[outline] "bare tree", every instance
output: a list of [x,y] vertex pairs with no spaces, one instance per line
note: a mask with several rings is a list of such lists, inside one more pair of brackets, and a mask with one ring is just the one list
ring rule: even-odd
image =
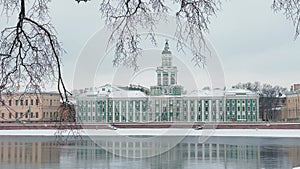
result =
[[[0,35],[0,99],[3,103],[2,98],[3,94],[7,95],[15,93],[18,88],[22,88],[26,94],[28,92],[38,94],[46,84],[51,84],[56,80],[57,89],[61,97],[62,104],[58,109],[59,121],[57,129],[61,129],[63,120],[64,112],[68,112],[71,120],[67,122],[73,123],[75,118],[72,116],[76,113],[68,99],[68,95],[70,94],[67,90],[62,77],[61,66],[61,57],[64,52],[60,42],[58,40],[56,32],[50,21],[48,4],[51,0],[35,0],[31,1],[19,0],[0,0],[0,6],[3,7],[2,13],[5,13],[8,18],[17,14],[17,22],[14,26],[5,28]],[[69,125],[70,132],[69,135],[76,135],[77,125]],[[9,107],[6,104],[5,107]]]
[[30,91],[39,92],[44,85],[52,83],[55,78],[57,82],[57,88],[61,96],[61,100],[64,102],[68,101],[68,92],[62,79],[61,66],[61,57],[64,52],[58,39],[55,30],[50,22],[48,4],[51,0],[36,0],[29,2],[22,0],[0,0],[0,4],[7,16],[14,15],[14,11],[18,11],[18,15],[17,22],[15,26],[5,28],[1,33],[0,38],[0,85],[0,93],[14,93],[16,88],[24,87],[25,92]]
[[273,0],[272,9],[276,12],[280,12],[281,10],[286,17],[286,18],[292,21],[295,27],[295,38],[296,40],[300,32],[300,1],[298,0]]

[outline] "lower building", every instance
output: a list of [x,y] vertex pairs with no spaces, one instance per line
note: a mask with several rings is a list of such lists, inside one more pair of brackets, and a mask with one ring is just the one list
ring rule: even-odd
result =
[[283,116],[284,121],[293,122],[299,122],[300,112],[300,90],[298,89],[299,90],[292,91],[287,94],[286,95],[286,110],[284,118]]
[[77,121],[87,123],[95,123],[100,122],[105,123],[128,122],[211,122],[218,121],[222,122],[231,121],[229,122],[236,121],[253,122],[258,121],[259,115],[258,96],[254,93],[250,91],[238,89],[222,90],[199,90],[178,96],[165,95],[155,96],[147,95],[143,92],[138,90],[126,90],[123,88],[109,85],[105,85],[83,94],[78,97],[76,103],[76,111]]
[[0,105],[0,122],[37,122],[56,121],[58,116],[58,109],[60,105],[60,97],[59,93],[53,92],[42,92],[40,93],[19,93],[2,95]]

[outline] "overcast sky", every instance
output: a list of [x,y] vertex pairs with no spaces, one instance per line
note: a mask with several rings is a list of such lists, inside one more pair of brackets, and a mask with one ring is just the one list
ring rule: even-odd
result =
[[[270,83],[274,85],[280,85],[288,88],[291,84],[300,82],[299,76],[300,72],[300,45],[299,38],[294,42],[294,27],[291,21],[286,20],[284,16],[280,13],[274,13],[271,9],[272,0],[231,0],[223,3],[222,10],[218,12],[216,17],[213,17],[209,26],[210,31],[207,37],[216,52],[224,73],[225,86],[229,87],[240,82],[251,82],[258,81],[262,83]],[[52,21],[59,35],[60,40],[67,52],[63,57],[63,68],[64,78],[69,88],[73,88],[90,87],[85,83],[73,86],[75,67],[78,61],[80,61],[79,57],[85,49],[86,45],[89,41],[97,32],[103,28],[104,23],[100,16],[99,9],[99,1],[93,0],[87,3],[76,4],[75,0],[61,1],[56,0],[50,3]],[[200,86],[204,87],[208,83],[200,83]],[[101,81],[101,77],[96,77],[97,81]],[[151,79],[152,83],[156,83],[156,79]],[[160,60],[157,60],[156,66],[160,64]],[[105,72],[105,76],[109,76],[109,72]],[[155,77],[155,73],[152,73],[151,77]],[[204,74],[208,71],[203,69]],[[99,45],[103,45],[102,43],[100,40]],[[104,85],[107,82],[103,81]]]

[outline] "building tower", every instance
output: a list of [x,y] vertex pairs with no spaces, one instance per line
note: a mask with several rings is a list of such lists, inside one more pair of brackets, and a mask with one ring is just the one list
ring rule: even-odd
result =
[[172,66],[172,54],[169,48],[168,40],[166,40],[164,49],[162,52],[162,62],[161,66],[158,66],[156,70],[157,78],[157,84],[156,86],[152,86],[150,87],[151,93],[151,95],[181,95],[182,91],[182,86],[178,85],[177,84],[177,73],[178,71],[176,66]]

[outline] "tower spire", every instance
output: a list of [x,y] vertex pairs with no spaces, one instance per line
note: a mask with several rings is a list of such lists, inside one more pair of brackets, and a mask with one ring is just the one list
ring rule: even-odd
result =
[[169,49],[168,39],[166,39],[165,46],[163,51],[162,54],[171,54],[171,50],[170,52]]

